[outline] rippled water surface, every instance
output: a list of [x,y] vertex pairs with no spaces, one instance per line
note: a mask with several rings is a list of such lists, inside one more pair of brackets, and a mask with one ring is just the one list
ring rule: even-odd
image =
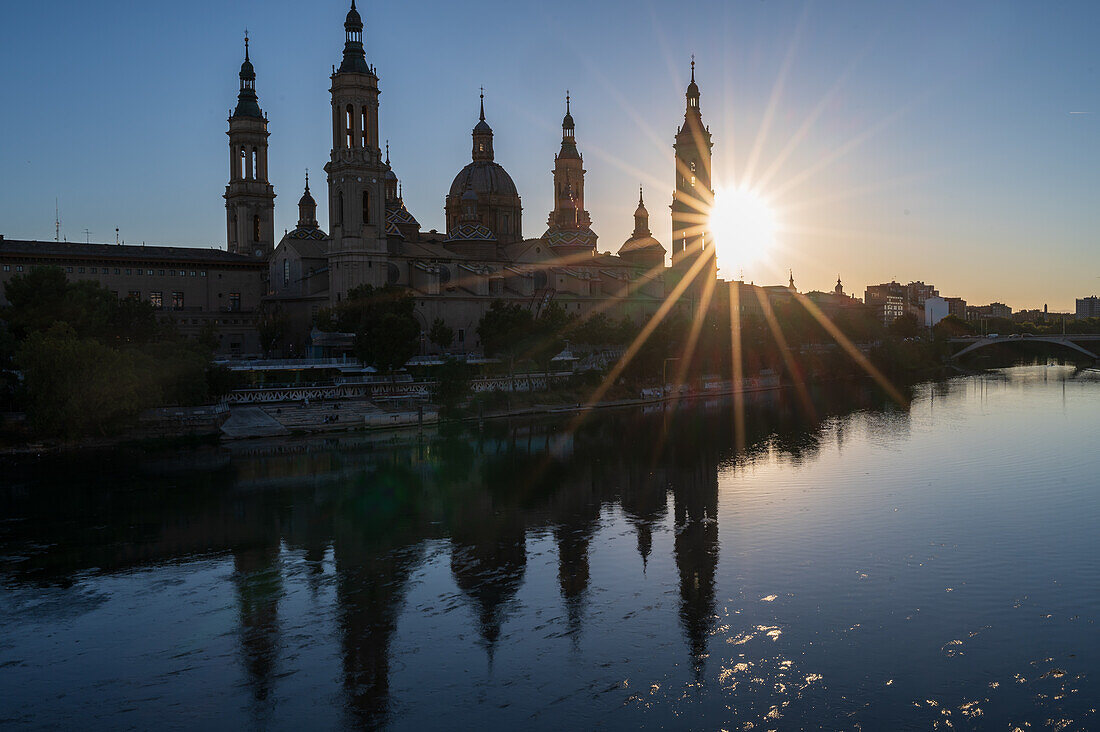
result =
[[728,401],[696,402],[668,416],[659,410],[598,413],[570,435],[564,422],[519,420],[400,438],[367,435],[238,444],[164,453],[134,451],[6,463],[0,489],[0,725],[110,727],[652,728],[759,729],[1096,728],[1100,688],[1100,373],[1057,367],[1033,367],[913,387],[908,408],[892,405],[866,386],[832,387],[815,395],[811,410],[785,392],[755,397],[746,405],[745,434],[739,440]]

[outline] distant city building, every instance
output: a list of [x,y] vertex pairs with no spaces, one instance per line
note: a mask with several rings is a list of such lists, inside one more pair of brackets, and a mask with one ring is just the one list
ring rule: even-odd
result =
[[933,286],[919,281],[911,282],[906,286],[906,294],[909,303],[919,306],[923,308],[926,301],[930,298],[939,296],[939,291]]
[[967,320],[972,321],[984,319],[998,318],[1003,319],[1011,319],[1012,315],[1012,311],[1010,307],[1002,303],[995,302],[988,305],[982,306],[967,306]]
[[[224,355],[252,355],[260,352],[257,322],[264,286],[263,279],[266,263],[263,259],[212,249],[177,247],[90,244],[67,242],[9,240],[0,235],[0,283],[5,285],[13,277],[40,267],[58,267],[70,281],[94,281],[123,299],[129,297],[152,303],[160,321],[171,322],[184,336],[196,336],[212,327],[219,337],[218,352]],[[0,287],[0,306],[8,304]]]
[[949,297],[945,299],[948,305],[948,314],[956,317],[961,320],[966,320],[966,315],[967,305],[964,299],[956,297]]
[[906,286],[894,281],[882,284],[869,286],[865,289],[864,303],[873,309],[885,325],[890,325],[896,319],[906,313],[908,300],[908,290]]
[[949,305],[946,299],[938,296],[930,296],[924,301],[925,326],[931,327],[949,315]]
[[1076,318],[1085,318],[1100,317],[1100,299],[1096,295],[1088,297],[1076,299]]

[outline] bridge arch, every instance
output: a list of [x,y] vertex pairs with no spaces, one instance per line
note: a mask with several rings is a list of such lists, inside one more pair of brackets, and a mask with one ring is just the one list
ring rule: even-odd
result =
[[952,361],[964,355],[988,346],[997,344],[1033,342],[1053,344],[1068,347],[1094,360],[1100,360],[1100,356],[1074,342],[1067,337],[1051,337],[1036,336],[1027,338],[984,338],[972,343],[951,356]]

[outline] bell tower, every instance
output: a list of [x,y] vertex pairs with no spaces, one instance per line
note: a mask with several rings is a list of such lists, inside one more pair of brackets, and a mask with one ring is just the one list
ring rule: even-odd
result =
[[274,250],[274,190],[268,179],[268,120],[259,107],[255,86],[255,70],[249,59],[249,38],[245,36],[245,59],[239,72],[240,86],[237,105],[229,119],[230,178],[224,194],[227,214],[227,250],[232,253],[267,258]]
[[691,79],[686,92],[686,106],[684,123],[678,131],[674,142],[676,183],[673,202],[671,207],[673,228],[672,257],[674,267],[681,263],[687,264],[711,244],[707,223],[714,194],[711,185],[711,153],[713,145],[709,129],[703,125],[699,103],[700,93],[694,77],[695,63],[693,56],[691,64]]
[[333,143],[329,161],[324,168],[328,176],[331,239],[330,252],[330,290],[334,303],[345,298],[348,290],[363,284],[382,286],[386,280],[385,206],[386,202],[385,177],[387,170],[379,144],[378,115],[378,78],[373,67],[366,62],[363,41],[363,23],[353,0],[345,21],[345,43],[342,61],[331,77],[331,89]]

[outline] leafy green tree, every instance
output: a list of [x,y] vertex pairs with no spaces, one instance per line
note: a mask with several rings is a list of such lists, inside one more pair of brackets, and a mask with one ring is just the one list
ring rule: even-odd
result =
[[912,338],[920,335],[921,329],[916,317],[912,313],[907,313],[898,317],[890,324],[889,329],[890,334],[898,338]]
[[943,339],[970,335],[974,333],[974,329],[967,323],[954,315],[948,315],[933,326],[933,334],[936,339]]
[[445,352],[453,343],[454,335],[453,329],[446,325],[444,321],[440,318],[436,318],[433,322],[429,331],[429,340],[441,350]]
[[0,370],[11,369],[16,352],[17,344],[15,338],[10,329],[6,320],[0,320]]
[[437,371],[436,398],[438,402],[445,410],[450,411],[454,409],[462,398],[468,394],[470,379],[470,368],[467,364],[460,362],[453,358],[447,357]]
[[152,373],[148,359],[132,352],[119,352],[92,338],[79,337],[72,327],[64,323],[57,323],[45,331],[36,331],[25,340],[17,357],[17,363],[23,371],[30,409],[29,414],[36,429],[42,434],[72,437],[89,434],[108,434],[126,425],[143,409],[160,403],[160,390],[150,377]]
[[509,372],[514,374],[515,358],[526,351],[529,340],[533,333],[534,319],[530,310],[514,303],[508,304],[496,299],[480,320],[476,330],[487,356],[504,358],[509,364]]
[[264,304],[260,310],[258,322],[258,329],[260,341],[265,357],[269,357],[278,349],[286,334],[288,326],[288,317],[279,305]]
[[324,326],[332,331],[355,333],[354,350],[360,361],[384,371],[392,371],[400,368],[418,351],[420,327],[415,315],[415,300],[405,289],[389,285],[382,288],[365,285],[349,290],[345,301],[329,311],[318,315],[318,327]]

